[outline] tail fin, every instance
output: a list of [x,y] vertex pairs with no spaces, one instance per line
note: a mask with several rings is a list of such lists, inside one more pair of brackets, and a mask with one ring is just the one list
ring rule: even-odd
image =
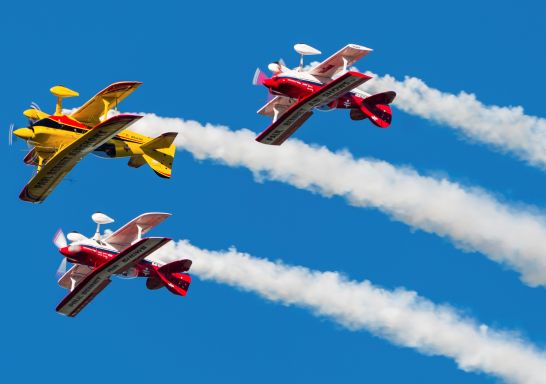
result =
[[168,132],[170,133],[165,133],[150,141],[141,145],[141,149],[143,150],[143,157],[146,162],[155,172],[159,176],[165,178],[171,178],[172,166],[176,149],[173,142],[177,135],[177,132]]
[[[362,101],[360,108],[360,110],[364,115],[370,119],[372,123],[381,128],[386,128],[390,126],[392,118],[392,112],[389,105],[393,101],[396,96],[396,93],[392,91],[387,91],[370,96]],[[353,119],[353,114],[350,115]]]
[[185,296],[191,282],[191,276],[185,273],[190,269],[192,262],[186,259],[169,263],[157,269],[156,274],[157,274],[157,278],[152,277],[148,278],[147,285],[148,289],[157,289],[164,286],[173,293],[178,295]]

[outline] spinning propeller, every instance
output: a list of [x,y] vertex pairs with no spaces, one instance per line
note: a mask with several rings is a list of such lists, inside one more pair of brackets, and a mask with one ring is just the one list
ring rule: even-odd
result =
[[[278,61],[270,63],[267,68],[275,75],[276,75],[290,69],[287,68],[283,59],[279,59]],[[259,68],[257,68],[253,78],[252,84],[257,86],[264,85],[264,81],[268,79],[267,75]]]
[[252,81],[252,84],[256,86],[260,86],[264,84],[264,80],[265,80],[268,78],[266,74],[263,72],[262,72],[260,68],[257,68]]
[[[54,236],[53,241],[53,242],[58,249],[64,248],[68,246],[66,237],[65,236],[62,230],[63,229],[58,229]],[[56,274],[57,279],[59,279],[66,273],[67,269],[67,261],[66,257],[63,257],[62,261],[57,269]]]
[[28,123],[27,127],[19,128],[14,130],[14,124],[10,124],[9,133],[8,144],[11,146],[13,143],[14,138],[20,138],[26,141],[34,137],[34,130],[33,126],[37,121],[41,119],[48,114],[43,113],[38,105],[33,101],[30,106],[31,108],[24,111],[23,113],[28,119]]
[[[67,243],[67,238],[71,243],[82,241],[88,239],[80,233],[74,231],[69,233],[66,238],[62,230],[63,229],[58,229],[54,236],[53,241],[55,245],[59,250],[63,248],[69,247],[73,246]],[[67,269],[67,261],[66,257],[63,257],[62,261],[57,269],[56,274],[57,279],[59,279],[66,273]]]
[[9,146],[12,146],[13,142],[13,138],[14,124],[12,123],[9,128],[9,133],[8,142]]

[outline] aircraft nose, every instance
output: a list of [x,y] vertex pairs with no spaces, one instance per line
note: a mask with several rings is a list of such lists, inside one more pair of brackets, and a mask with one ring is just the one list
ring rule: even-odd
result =
[[270,88],[274,88],[276,84],[276,81],[271,78],[267,79],[264,79],[263,82],[262,82],[265,87]]
[[62,255],[66,256],[70,256],[72,253],[70,249],[70,246],[66,246],[61,248],[60,247],[59,251]]
[[59,249],[60,253],[64,255],[65,256],[73,256],[81,251],[81,247],[82,246],[78,245],[71,244],[71,245],[64,247],[63,247]]
[[34,133],[31,129],[27,128],[19,128],[13,132],[14,135],[22,139],[27,140],[31,139],[34,137]]

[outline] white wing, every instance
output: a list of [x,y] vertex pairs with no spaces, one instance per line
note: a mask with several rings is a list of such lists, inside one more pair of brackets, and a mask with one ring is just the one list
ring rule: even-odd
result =
[[345,68],[346,69],[364,56],[372,51],[372,49],[362,46],[353,44],[349,44],[310,70],[309,74],[319,77],[325,77],[330,78],[337,72]]
[[147,232],[170,216],[172,215],[168,213],[150,212],[152,213],[146,213],[139,216],[129,222],[115,232],[102,240],[119,251],[120,251],[126,248],[132,244]]
[[256,113],[272,117],[274,122],[292,105],[298,100],[283,96],[276,96],[272,99],[259,110]]

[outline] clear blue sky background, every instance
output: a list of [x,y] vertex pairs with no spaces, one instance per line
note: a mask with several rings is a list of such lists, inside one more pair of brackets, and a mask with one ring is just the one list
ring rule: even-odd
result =
[[[544,115],[543,91],[546,85],[544,7],[535,1],[458,1],[447,4],[431,1],[277,3],[149,2],[4,2],[0,7],[0,39],[3,53],[0,127],[6,132],[2,155],[4,175],[0,196],[4,218],[4,272],[0,284],[2,302],[0,359],[3,381],[28,383],[68,379],[90,384],[104,379],[141,383],[154,381],[260,383],[296,382],[443,383],[493,383],[489,376],[461,372],[448,358],[423,356],[411,349],[396,347],[365,332],[352,332],[301,309],[272,304],[250,294],[196,278],[185,300],[162,291],[146,291],[143,280],[115,281],[75,320],[57,315],[53,309],[66,292],[56,284],[55,271],[62,258],[50,241],[57,227],[92,234],[90,214],[98,209],[116,218],[116,226],[145,211],[169,211],[175,214],[152,233],[191,240],[197,247],[222,250],[232,245],[254,255],[318,269],[342,271],[353,279],[367,279],[386,288],[405,287],[439,303],[450,303],[490,326],[517,330],[541,347],[546,343],[545,289],[523,286],[516,274],[476,253],[463,253],[441,238],[411,229],[375,210],[350,207],[340,198],[327,199],[280,183],[255,183],[249,171],[195,160],[188,153],[178,151],[172,180],[161,180],[146,167],[134,171],[123,160],[85,159],[42,206],[19,202],[17,195],[33,171],[21,162],[26,150],[22,141],[7,147],[8,124],[26,125],[22,112],[32,100],[51,113],[55,105],[49,88],[60,83],[80,92],[82,97],[66,101],[65,107],[77,107],[112,81],[140,80],[145,84],[123,103],[122,110],[178,117],[260,131],[270,122],[254,112],[266,101],[266,90],[250,86],[254,69],[282,57],[291,65],[298,63],[292,44],[308,42],[328,55],[349,42],[374,47],[374,52],[359,63],[359,69],[401,77],[412,75],[445,92],[473,91],[486,104],[523,105],[529,114]],[[315,115],[296,136],[307,142],[324,144],[333,149],[347,148],[356,155],[383,159],[397,165],[410,164],[423,174],[441,172],[458,182],[485,187],[503,199],[546,207],[545,174],[507,155],[466,140],[451,129],[396,111],[391,129],[379,130],[367,122],[352,122],[342,111]],[[266,235],[270,228],[284,228],[283,241],[275,241]],[[273,208],[264,212],[262,202],[267,200]]]

